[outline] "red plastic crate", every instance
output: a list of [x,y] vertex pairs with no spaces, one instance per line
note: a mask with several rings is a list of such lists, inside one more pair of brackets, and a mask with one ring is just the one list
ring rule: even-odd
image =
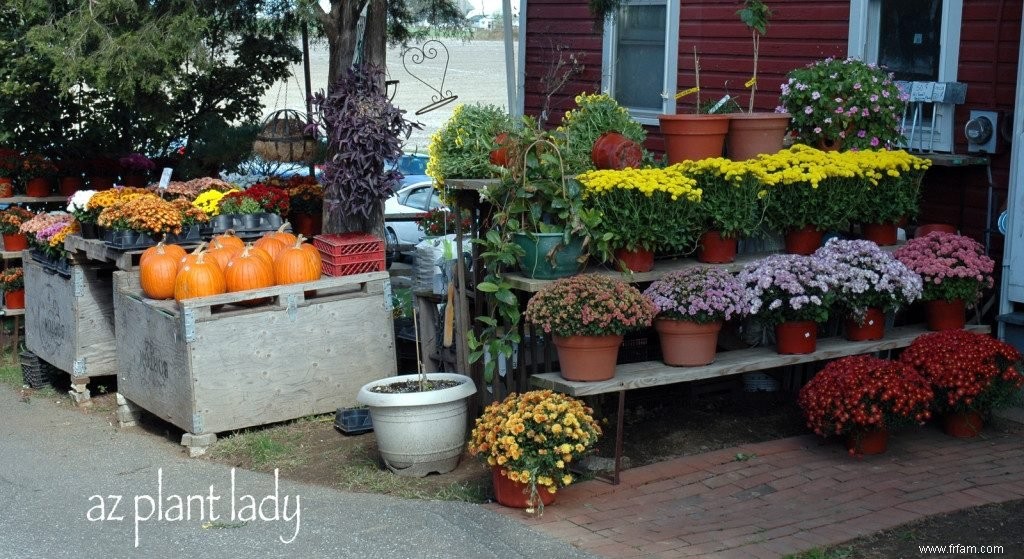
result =
[[385,260],[381,259],[379,260],[369,260],[344,264],[333,264],[324,260],[322,266],[322,270],[325,275],[334,277],[379,271],[383,271],[386,269]]
[[336,257],[351,255],[362,255],[376,253],[384,254],[385,248],[385,241],[373,235],[363,233],[346,233],[342,234],[327,234],[315,236],[313,244],[326,259],[330,258],[337,263]]
[[385,262],[385,252],[382,250],[370,253],[351,254],[341,255],[336,255],[324,252],[323,250],[318,250],[322,261],[325,263],[330,263],[334,265],[340,265],[379,260]]

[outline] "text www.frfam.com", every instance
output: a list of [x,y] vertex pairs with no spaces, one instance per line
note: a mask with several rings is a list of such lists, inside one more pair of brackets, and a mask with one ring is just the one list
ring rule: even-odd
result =
[[992,554],[996,555],[1005,553],[1002,545],[979,545],[949,544],[947,545],[923,545],[919,546],[919,551],[922,555],[931,554]]

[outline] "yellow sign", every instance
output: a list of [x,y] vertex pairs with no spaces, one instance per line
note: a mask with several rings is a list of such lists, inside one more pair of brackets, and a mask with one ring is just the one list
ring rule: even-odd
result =
[[694,87],[681,91],[675,95],[675,99],[679,99],[688,95],[694,94],[701,89],[698,87]]
[[752,78],[745,83],[743,87],[749,88],[755,85],[757,81],[757,77],[753,78]]

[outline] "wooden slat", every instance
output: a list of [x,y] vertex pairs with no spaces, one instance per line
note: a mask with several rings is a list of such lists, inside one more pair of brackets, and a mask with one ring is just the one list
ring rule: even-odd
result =
[[66,202],[68,197],[60,196],[37,197],[21,196],[13,196],[15,197],[0,198],[0,204],[21,204],[44,203]]
[[5,316],[10,317],[17,316],[21,316],[25,315],[25,309],[10,309],[4,308],[0,310],[0,316]]
[[[557,373],[545,373],[531,376],[531,383],[534,387],[550,389],[574,396],[585,396],[699,380],[832,359],[905,347],[920,335],[929,332],[922,326],[917,325],[891,329],[887,331],[884,339],[875,341],[853,342],[840,338],[819,339],[815,353],[799,355],[781,355],[775,352],[775,347],[762,347],[717,353],[715,363],[698,367],[674,367],[666,365],[659,361],[650,361],[617,366],[615,376],[607,381],[581,382],[565,380]],[[987,333],[991,328],[981,325],[971,325],[966,328],[972,332]]]
[[8,251],[0,251],[0,259],[6,260],[21,259],[22,257],[22,251]]
[[450,179],[445,179],[445,185],[451,189],[460,190],[464,190],[479,191],[489,186],[500,184],[500,179]]
[[[738,254],[734,262],[723,264],[708,264],[699,262],[693,258],[679,258],[668,260],[655,260],[655,269],[648,272],[627,274],[604,267],[589,266],[583,273],[595,273],[618,278],[631,283],[638,283],[655,281],[674,271],[701,266],[714,267],[724,269],[732,273],[737,273],[747,264],[768,256],[769,253],[757,252],[759,253]],[[511,283],[513,289],[529,292],[536,292],[555,280],[547,280],[528,278],[518,273],[510,273],[505,275],[505,279]],[[883,251],[892,252],[899,248],[903,243],[895,245],[881,247]]]

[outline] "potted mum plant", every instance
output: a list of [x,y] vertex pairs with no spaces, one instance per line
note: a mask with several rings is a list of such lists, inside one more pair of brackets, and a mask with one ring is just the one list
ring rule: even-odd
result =
[[863,240],[845,240],[833,238],[823,247],[817,250],[814,256],[824,260],[835,276],[835,306],[846,313],[845,332],[846,338],[853,341],[874,340],[884,338],[885,314],[915,301],[921,297],[923,287],[921,277],[889,253],[882,250],[874,242]]
[[27,238],[20,230],[21,226],[27,221],[33,218],[36,214],[19,206],[11,206],[0,212],[0,234],[2,234],[3,244],[3,250],[8,251],[21,251],[27,248]]
[[882,246],[895,245],[897,241],[897,228],[899,223],[918,214],[920,198],[920,186],[926,170],[932,165],[930,160],[914,156],[902,150],[862,150],[847,153],[862,170],[863,176],[856,185],[851,221],[860,223],[862,236]]
[[49,159],[39,153],[27,154],[22,161],[22,174],[25,178],[25,188],[26,196],[33,197],[46,197],[51,193],[53,179],[56,175],[58,170],[56,165]]
[[943,425],[948,434],[958,437],[972,437],[977,435],[992,410],[1019,403],[1021,398],[1020,390],[1024,383],[1021,353],[1011,345],[986,335],[960,330],[948,330],[920,335],[900,356],[900,361],[917,370],[931,385],[935,392],[934,408],[943,416]]
[[829,153],[801,145],[795,146],[748,162],[748,167],[761,185],[762,191],[757,194],[765,199],[765,219],[775,229],[785,233],[786,252],[808,255],[819,247],[825,231],[838,229],[848,221],[853,211],[858,169],[852,159],[845,154]]
[[906,144],[900,125],[906,106],[907,97],[896,85],[892,74],[874,65],[852,58],[844,59],[827,58],[789,72],[788,79],[781,87],[781,105],[792,115],[791,132],[797,141],[824,150],[887,148]]
[[894,252],[894,256],[923,278],[923,287],[922,299],[926,304],[928,328],[932,330],[961,329],[965,323],[965,308],[974,306],[980,299],[983,290],[993,286],[994,261],[986,255],[982,245],[969,237],[943,232],[934,232],[911,240]]
[[4,293],[4,306],[6,310],[21,309],[25,309],[24,276],[23,269],[21,266],[8,268],[0,272],[0,288]]
[[505,145],[514,126],[511,117],[502,107],[479,104],[463,104],[456,106],[450,118],[431,137],[428,152],[430,156],[426,171],[442,189],[448,178],[480,179],[497,178],[503,173],[502,167],[508,164],[509,156]]
[[744,285],[734,276],[724,269],[699,266],[669,273],[649,286],[643,293],[653,305],[656,313],[654,325],[660,336],[663,360],[666,364],[676,366],[698,366],[714,362],[718,336],[723,322],[746,315],[748,302]]
[[294,231],[310,238],[322,232],[323,188],[316,180],[309,177],[294,176],[286,184],[290,202],[290,208],[288,213],[289,219],[294,225]]
[[625,333],[650,326],[654,315],[654,307],[636,288],[618,279],[596,274],[584,274],[557,280],[541,288],[529,301],[524,315],[526,320],[545,333],[551,335],[559,357],[560,373],[563,378],[576,381],[599,381],[614,377],[618,351]]
[[902,425],[922,424],[930,418],[930,408],[934,395],[928,381],[906,364],[865,355],[847,357],[830,362],[799,391],[798,402],[806,417],[808,427],[821,436],[839,435],[845,437],[847,447],[851,455],[876,454],[886,451],[889,430]]
[[828,319],[836,282],[833,272],[823,260],[814,256],[781,254],[769,256],[746,265],[737,277],[746,287],[749,305],[749,314],[775,329],[778,354],[801,354],[812,353],[816,350],[817,324]]
[[96,209],[89,209],[89,202],[97,191],[93,190],[78,190],[69,199],[66,211],[72,215],[79,223],[82,237],[88,239],[93,239],[97,238],[97,234],[96,225],[100,210]]
[[496,501],[505,506],[532,509],[542,512],[544,506],[553,503],[558,488],[571,484],[576,479],[569,471],[570,466],[595,445],[602,432],[592,410],[577,399],[547,390],[539,390],[518,394],[510,394],[504,401],[490,403],[476,422],[470,436],[468,448],[470,454],[479,458],[491,468]]
[[758,195],[762,187],[746,162],[735,162],[722,158],[709,158],[698,161],[690,161],[678,164],[684,175],[694,178],[701,195],[698,211],[701,217],[701,234],[698,245],[697,259],[706,263],[728,263],[735,259],[739,238],[752,236],[764,218],[763,197]]
[[606,253],[611,252],[618,268],[624,271],[647,272],[654,267],[654,254],[658,252],[688,253],[693,251],[701,231],[700,210],[701,195],[694,180],[675,167],[664,168],[654,168],[590,171],[577,177],[583,188],[584,203],[593,211],[600,215],[600,222],[591,232],[594,244]]
[[13,184],[14,178],[16,178],[21,168],[21,156],[16,150],[0,147],[0,198],[5,198],[13,196],[14,191]]
[[595,169],[639,168],[646,153],[642,146],[646,138],[646,132],[641,124],[630,117],[628,110],[608,95],[582,93],[575,98],[576,107],[566,112],[561,123],[561,145],[567,174],[574,175]]

